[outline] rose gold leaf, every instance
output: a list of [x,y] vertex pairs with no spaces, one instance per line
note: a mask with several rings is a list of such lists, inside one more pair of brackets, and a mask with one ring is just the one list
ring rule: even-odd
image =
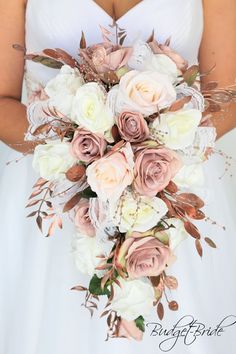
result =
[[87,46],[85,36],[83,31],[82,31],[80,43],[80,49],[86,49]]
[[193,214],[189,215],[192,219],[199,220],[203,220],[205,218],[205,214],[200,210],[195,210],[195,212]]
[[148,43],[153,42],[155,37],[155,33],[154,29],[153,29],[151,34],[147,40],[146,42]]
[[42,218],[39,214],[36,219],[36,224],[37,222],[38,227],[42,233]]
[[171,41],[171,37],[167,38],[167,39],[164,44],[165,46],[169,46]]
[[86,288],[82,286],[78,285],[79,286],[76,286],[72,288],[71,289],[71,290],[82,291],[87,291],[87,288]]
[[52,203],[50,201],[46,201],[46,205],[50,208],[52,208]]
[[186,221],[185,220],[184,225],[185,229],[190,235],[191,236],[196,239],[200,239],[201,237],[199,232],[196,226],[191,223],[192,222]]
[[118,142],[120,140],[120,136],[118,128],[115,124],[112,128],[111,132],[112,134],[112,136],[115,142]]
[[35,205],[39,203],[40,202],[40,198],[39,200],[34,200],[27,204],[26,207],[27,208]]
[[183,108],[185,104],[186,104],[191,101],[192,97],[190,96],[186,96],[174,102],[169,109],[170,112],[174,112],[179,110]]
[[31,199],[36,196],[42,193],[42,190],[36,190],[30,195],[29,199]]
[[201,244],[201,243],[198,238],[197,240],[196,238],[195,243],[195,245],[198,253],[201,258],[203,254],[203,250]]
[[111,310],[107,310],[103,312],[100,316],[100,318],[101,318],[107,315],[110,311]]
[[214,240],[209,239],[211,238],[205,237],[205,239],[204,239],[207,244],[211,247],[213,248],[217,248],[216,244],[212,241]]
[[119,43],[122,47],[123,44],[125,39],[126,39],[127,35],[126,34],[124,35],[120,38]]
[[169,301],[168,307],[169,305],[169,309],[173,311],[177,311],[179,307],[178,303],[175,301],[171,301],[170,303]]
[[33,188],[40,187],[41,187],[47,183],[48,181],[42,178],[39,178],[37,182],[34,184]]
[[46,123],[41,125],[37,128],[36,128],[35,132],[34,130],[33,136],[36,136],[40,134],[47,133],[47,132],[50,127],[51,130],[51,127],[49,123]]
[[62,229],[63,228],[62,219],[60,216],[57,216],[57,224],[60,229]]
[[183,75],[183,77],[185,81],[188,85],[188,86],[192,86],[194,83],[199,72],[199,67],[196,65],[192,65],[194,66],[189,67],[185,72]]
[[48,230],[47,236],[45,237],[50,237],[54,232],[57,224],[57,220],[55,219],[51,224]]
[[36,215],[38,211],[35,211],[27,215],[27,217],[32,217]]
[[74,195],[65,205],[63,209],[64,214],[66,212],[67,212],[72,209],[77,205],[81,198],[80,194],[78,193]]
[[171,290],[176,290],[178,287],[178,282],[176,278],[172,276],[166,276],[164,279],[164,284]]
[[103,290],[107,281],[110,277],[110,273],[108,273],[104,275],[101,281],[101,289]]
[[162,320],[164,316],[164,308],[161,302],[159,302],[157,306],[157,314],[160,320]]

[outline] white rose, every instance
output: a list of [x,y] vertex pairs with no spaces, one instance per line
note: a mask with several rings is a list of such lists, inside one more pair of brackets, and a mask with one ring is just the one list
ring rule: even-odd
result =
[[119,113],[125,109],[129,109],[136,112],[137,111],[147,116],[152,114],[163,108],[170,106],[176,99],[176,92],[168,76],[166,75],[151,71],[145,71],[141,72],[133,70],[122,76],[119,85],[112,94],[116,93],[115,102],[113,96],[113,103],[109,105],[114,105],[116,113]]
[[169,246],[172,251],[176,249],[176,248],[181,242],[189,237],[189,236],[184,227],[184,222],[179,219],[174,218],[170,218],[169,220],[168,218],[168,224],[171,225],[171,224],[175,227],[172,227],[166,231],[169,236]]
[[156,119],[150,126],[151,130],[151,134],[155,136],[160,142],[164,144],[168,147],[175,150],[184,148],[191,145],[194,140],[196,131],[202,117],[202,113],[195,109],[184,109],[174,112],[170,112],[160,115],[160,119]]
[[204,184],[204,177],[203,168],[202,164],[194,164],[190,165],[184,165],[176,175],[174,176],[173,181],[181,188],[186,188],[188,189],[192,187],[202,187]]
[[120,277],[118,279],[121,285],[121,289],[115,282],[114,285],[114,296],[111,302],[111,308],[118,313],[116,314],[129,321],[135,320],[138,317],[142,315],[144,318],[150,315],[151,310],[153,305],[154,297],[154,290],[150,281],[146,278],[141,278],[133,280],[126,280]]
[[109,131],[114,124],[114,119],[113,115],[111,111],[108,107],[106,103],[106,94],[98,83],[91,82],[84,85],[78,89],[73,103],[72,112],[72,118],[78,125],[82,126],[92,132],[104,135],[108,131]]
[[151,49],[148,43],[139,40],[135,42],[133,47],[133,51],[128,63],[129,67],[135,70],[142,71],[156,71],[162,74],[168,75],[171,82],[175,82],[180,72],[179,71],[174,61],[170,59],[167,55],[163,54],[154,54]]
[[70,153],[70,144],[66,142],[61,142],[61,140],[55,140],[44,145],[40,145],[36,146],[34,153],[33,160],[33,168],[39,173],[41,177],[47,180],[51,180],[65,177],[64,176],[66,171],[71,167],[72,167],[76,160]]
[[71,113],[72,103],[77,90],[84,82],[82,76],[77,68],[72,68],[68,65],[64,65],[60,70],[59,74],[48,82],[45,88],[45,91],[50,98],[50,102],[58,111],[67,116],[70,116]]
[[111,216],[115,225],[119,227],[120,232],[126,232],[131,231],[144,232],[148,230],[157,225],[160,220],[168,211],[166,204],[158,197],[152,197],[140,196],[135,198],[131,193],[126,193],[118,202],[116,205],[112,204],[111,207]]
[[152,56],[150,61],[145,63],[145,70],[157,71],[159,73],[164,74],[168,76],[171,82],[176,82],[179,72],[177,67],[173,60],[170,59],[167,55],[163,54],[157,54]]
[[82,273],[91,276],[94,274],[97,274],[97,276],[103,276],[104,271],[97,270],[95,269],[99,264],[101,262],[101,258],[98,256],[110,254],[109,253],[113,245],[113,243],[109,241],[103,243],[98,241],[95,237],[90,237],[77,233],[74,238],[72,242],[72,252],[77,269]]

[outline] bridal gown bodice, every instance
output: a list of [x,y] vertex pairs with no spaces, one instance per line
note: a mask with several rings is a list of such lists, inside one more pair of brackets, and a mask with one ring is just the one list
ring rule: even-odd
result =
[[[164,337],[151,337],[148,329],[141,343],[124,340],[113,340],[106,342],[106,322],[95,313],[95,318],[91,321],[88,311],[79,305],[83,300],[82,294],[69,289],[78,284],[86,284],[87,278],[80,275],[76,269],[70,252],[73,225],[65,222],[63,232],[59,232],[50,238],[44,238],[37,229],[34,221],[26,218],[25,204],[37,177],[33,170],[30,156],[17,163],[12,163],[4,169],[0,179],[0,225],[1,229],[0,266],[0,354],[145,354],[160,353],[159,345]],[[210,236],[217,242],[218,250],[204,247],[204,258],[200,259],[194,247],[194,241],[190,237],[178,250],[178,259],[169,273],[177,277],[179,282],[179,288],[171,294],[172,299],[178,301],[180,308],[178,312],[170,312],[164,300],[165,314],[162,324],[164,328],[169,329],[183,316],[190,315],[207,326],[215,327],[225,316],[236,313],[235,302],[236,288],[233,282],[236,267],[235,252],[235,225],[233,221],[232,210],[227,202],[224,184],[218,178],[222,166],[215,160],[206,164],[206,189],[210,197],[206,209],[207,215],[220,224],[225,224],[228,228],[226,233],[218,226],[207,223],[202,227],[203,236]],[[82,30],[89,45],[102,41],[99,24],[106,28],[112,23],[111,17],[92,0],[28,0],[25,19],[26,47],[28,53],[39,52],[46,48],[62,48],[77,57]],[[154,28],[157,41],[162,43],[170,37],[172,47],[188,60],[190,65],[196,63],[203,30],[203,13],[201,0],[144,0],[118,19],[118,26],[127,30],[128,35],[126,43],[131,43],[138,38],[147,39]],[[170,353],[181,354],[234,354],[231,344],[235,337],[235,330],[229,327],[222,337],[201,337],[193,344],[187,347],[181,338]],[[27,88],[29,96],[58,72],[37,63],[27,61],[25,67]],[[154,312],[150,321],[159,321]],[[16,153],[12,152],[8,160],[13,160]]]
[[[28,0],[26,15],[26,47],[28,52],[38,52],[46,48],[62,48],[77,58],[78,49],[82,31],[84,31],[87,43],[92,44],[102,42],[101,32],[98,25],[108,28],[112,21],[111,17],[98,5],[92,0]],[[143,0],[131,9],[117,21],[120,27],[126,29],[128,34],[126,43],[131,43],[136,39],[147,39],[154,29],[158,42],[163,43],[169,38],[171,38],[171,46],[179,52],[192,64],[197,62],[198,52],[202,34],[203,24],[202,4],[201,0]],[[27,62],[26,67],[30,78],[43,84],[51,77],[55,75],[55,71],[41,66],[31,62]]]

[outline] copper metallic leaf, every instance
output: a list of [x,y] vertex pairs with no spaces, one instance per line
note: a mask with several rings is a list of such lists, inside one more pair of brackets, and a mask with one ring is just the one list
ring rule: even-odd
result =
[[203,249],[202,248],[201,243],[198,238],[197,240],[196,238],[195,243],[196,249],[200,257],[202,257],[203,253]]
[[62,229],[63,228],[62,219],[60,216],[57,216],[57,224],[60,229]]
[[167,186],[166,188],[165,186],[165,190],[172,194],[175,194],[178,190],[178,188],[176,184],[172,181],[170,181],[168,185]]
[[203,207],[204,205],[204,204],[203,200],[199,198],[199,197],[192,193],[181,193],[176,196],[176,199],[181,202],[193,205],[194,207],[199,209]]
[[37,222],[38,227],[42,233],[42,218],[39,214],[36,219],[36,224]]
[[176,290],[178,287],[178,282],[176,278],[172,276],[166,276],[164,279],[164,283],[168,289],[169,288],[171,290]]
[[49,227],[47,235],[47,237],[50,237],[54,232],[57,224],[57,220],[55,219],[51,224]]
[[191,101],[192,97],[190,96],[186,96],[182,98],[177,100],[170,106],[169,110],[170,112],[174,112],[179,110],[183,108],[185,104],[189,103]]
[[192,222],[186,221],[185,220],[184,225],[185,229],[190,235],[191,236],[196,239],[200,239],[201,237],[201,236],[196,226],[191,223]]
[[120,140],[120,136],[119,131],[117,125],[115,125],[112,127],[111,134],[112,132],[112,136],[115,142],[121,141]]
[[31,57],[26,56],[26,60],[27,59],[31,60],[30,59],[34,62],[39,63],[45,66],[55,69],[60,69],[63,65],[64,64],[52,58],[47,57],[40,55],[35,55],[30,58]]
[[110,311],[111,310],[107,310],[103,312],[100,316],[100,318],[101,318],[107,315]]
[[151,282],[154,287],[157,287],[159,285],[160,281],[160,276],[151,276],[150,279]]
[[53,49],[44,49],[43,52],[46,56],[50,57],[57,60],[57,59],[61,58],[60,57],[57,52]]
[[123,44],[125,39],[126,39],[127,35],[126,34],[124,35],[120,38],[119,43],[122,47]]
[[173,311],[177,311],[179,308],[179,306],[177,302],[175,301],[171,301],[170,303],[169,301],[168,307],[169,305],[169,309]]
[[87,46],[85,36],[83,30],[82,32],[80,42],[80,49],[86,49]]
[[78,193],[74,195],[65,205],[63,209],[64,214],[66,212],[67,212],[72,209],[77,205],[81,198],[80,194]]
[[205,237],[205,239],[204,239],[207,244],[211,247],[213,248],[217,248],[216,244],[212,241],[214,240],[209,239],[211,238]]
[[199,72],[199,67],[196,65],[194,65],[190,67],[184,72],[183,76],[184,80],[188,85],[188,86],[192,86],[194,83],[196,79]]
[[162,320],[164,316],[164,308],[161,302],[159,302],[157,306],[157,314],[160,320]]
[[66,173],[66,177],[69,181],[73,182],[77,182],[78,181],[85,175],[86,171],[86,170],[85,166],[76,164],[78,165],[76,165],[72,166]]

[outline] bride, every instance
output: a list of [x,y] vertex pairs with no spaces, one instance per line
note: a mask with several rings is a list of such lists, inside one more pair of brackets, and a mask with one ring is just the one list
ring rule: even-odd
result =
[[[235,62],[236,22],[236,4],[235,0],[138,0],[49,0],[0,0],[0,140],[10,147],[6,149],[7,160],[13,160],[18,157],[17,152],[27,152],[34,149],[32,143],[24,142],[24,135],[27,129],[26,106],[21,102],[23,78],[25,74],[28,98],[35,94],[55,74],[53,70],[31,62],[24,63],[23,53],[12,49],[14,42],[26,47],[27,52],[38,52],[46,48],[61,48],[76,56],[82,29],[89,44],[101,41],[99,26],[108,27],[114,15],[120,27],[127,29],[129,42],[138,38],[147,39],[154,28],[158,42],[163,42],[171,36],[171,46],[189,61],[189,66],[199,61],[201,72],[207,72],[216,62],[216,67],[209,75],[202,78],[203,82],[217,81],[220,87],[226,87],[233,84],[236,76]],[[1,236],[0,259],[0,354],[109,354],[156,353],[162,349],[160,344],[165,338],[148,328],[141,344],[123,339],[106,341],[105,322],[97,316],[92,321],[84,308],[80,306],[82,299],[81,294],[69,290],[75,285],[87,282],[76,271],[70,252],[72,227],[68,224],[62,234],[46,239],[39,234],[34,223],[27,219],[24,207],[32,185],[36,178],[31,167],[31,155],[16,163],[4,167],[0,179],[0,232]],[[171,270],[180,282],[179,290],[173,295],[181,305],[179,311],[166,314],[162,323],[163,329],[171,329],[184,316],[190,315],[199,323],[213,329],[223,321],[223,330],[220,335],[198,335],[194,332],[187,338],[179,338],[171,352],[178,354],[221,354],[225,352],[232,354],[236,328],[234,324],[236,313],[236,287],[234,282],[236,265],[235,251],[236,247],[235,224],[232,211],[224,193],[224,185],[219,179],[220,174],[218,157],[214,156],[205,165],[206,177],[207,215],[226,227],[226,232],[218,225],[205,224],[201,231],[205,237],[212,235],[218,246],[216,251],[205,247],[202,261],[196,254],[191,242],[178,250],[178,260]],[[236,106],[233,102],[224,113],[213,113],[218,139],[236,126]],[[158,322],[157,316],[153,313],[150,322]]]

